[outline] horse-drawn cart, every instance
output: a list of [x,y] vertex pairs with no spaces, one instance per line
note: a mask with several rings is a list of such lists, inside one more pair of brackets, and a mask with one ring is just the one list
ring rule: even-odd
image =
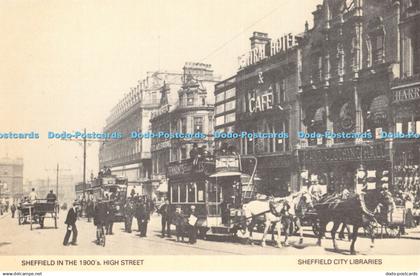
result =
[[402,206],[398,206],[390,212],[385,215],[381,215],[377,220],[377,221],[372,224],[372,230],[376,237],[381,238],[385,236],[393,238],[400,237],[401,233],[401,228],[403,228],[405,224],[405,220],[406,212],[405,208]]
[[33,224],[36,223],[40,224],[40,228],[44,228],[44,218],[50,218],[54,220],[54,227],[57,228],[58,210],[58,205],[54,202],[49,202],[45,199],[41,199],[36,201],[33,203],[25,203],[21,204],[18,208],[19,211],[18,216],[18,221],[19,225],[25,223],[30,223],[30,229],[33,230]]

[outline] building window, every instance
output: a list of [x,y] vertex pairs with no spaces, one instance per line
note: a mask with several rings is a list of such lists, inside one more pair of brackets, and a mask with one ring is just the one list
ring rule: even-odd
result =
[[225,108],[224,104],[220,104],[222,105],[216,105],[215,110],[216,114],[220,114],[224,112],[225,111],[224,106]]
[[320,55],[314,55],[312,58],[312,79],[314,82],[318,82],[321,81],[322,67],[322,56]]
[[201,117],[194,117],[194,132],[197,133],[202,133],[203,131],[203,118]]
[[224,100],[225,98],[225,92],[222,92],[216,95],[216,102],[220,102]]
[[187,133],[187,119],[185,118],[181,118],[180,122],[181,126],[180,127],[181,133]]
[[187,93],[187,106],[193,106],[194,104],[194,94],[192,93]]
[[151,97],[152,101],[153,104],[157,103],[157,93],[156,92],[152,92],[152,93]]
[[225,122],[225,116],[220,116],[215,118],[216,126],[223,125]]
[[187,150],[185,146],[183,146],[183,148],[182,146],[180,150],[181,154],[180,152],[181,158],[181,160],[183,160],[187,159]]
[[172,203],[178,203],[179,201],[179,187],[178,185],[174,185],[171,187]]
[[379,34],[372,39],[372,53],[373,63],[375,64],[379,64],[384,62],[384,38],[383,34]]
[[228,114],[224,117],[226,117],[225,119],[225,123],[227,123],[234,122],[236,117],[236,114],[235,113],[231,113],[229,114]]
[[236,108],[236,104],[235,100],[231,101],[230,101],[225,104],[225,109],[226,113],[228,111],[234,110]]
[[285,98],[286,82],[284,79],[276,83],[277,101],[278,104],[282,104],[284,103],[286,99]]
[[413,40],[413,74],[420,74],[420,28],[416,28],[416,31]]
[[236,92],[235,88],[232,88],[228,90],[225,93],[225,98],[226,100],[232,98],[236,96]]

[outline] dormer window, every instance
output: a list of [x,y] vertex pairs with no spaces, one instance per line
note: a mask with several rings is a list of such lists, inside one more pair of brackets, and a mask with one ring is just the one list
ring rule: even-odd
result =
[[192,93],[188,93],[186,94],[187,96],[187,106],[193,106],[194,104],[194,94]]

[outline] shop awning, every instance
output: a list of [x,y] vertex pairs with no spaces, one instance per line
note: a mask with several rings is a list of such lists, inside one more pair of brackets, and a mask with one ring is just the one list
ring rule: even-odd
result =
[[378,96],[373,99],[371,104],[370,107],[370,112],[373,114],[378,113],[387,112],[389,105],[389,100],[387,96],[385,95],[380,95],[382,96]]
[[243,174],[239,172],[218,172],[216,173],[215,173],[209,176],[210,177],[224,177],[235,176],[239,176]]

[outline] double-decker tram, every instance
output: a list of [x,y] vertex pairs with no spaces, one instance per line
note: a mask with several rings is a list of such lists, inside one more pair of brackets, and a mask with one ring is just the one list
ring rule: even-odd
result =
[[181,161],[170,162],[167,173],[169,189],[169,201],[173,210],[179,206],[186,214],[193,204],[196,208],[197,222],[200,236],[211,235],[225,235],[234,234],[237,230],[241,217],[242,205],[246,199],[246,195],[245,190],[249,190],[249,181],[253,178],[241,171],[241,157],[237,155],[221,155],[211,157],[190,159]]

